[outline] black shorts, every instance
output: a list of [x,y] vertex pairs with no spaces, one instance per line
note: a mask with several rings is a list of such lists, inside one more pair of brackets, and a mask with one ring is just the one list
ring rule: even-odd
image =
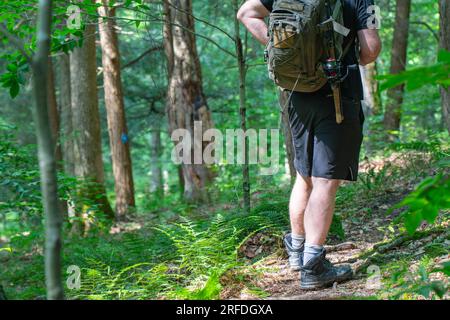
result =
[[344,121],[340,124],[336,123],[334,100],[330,86],[327,84],[317,92],[311,93],[305,93],[293,92],[290,98],[288,106],[289,119],[292,133],[295,152],[295,168],[302,177],[317,177],[352,181],[356,181],[358,173],[360,151],[363,138],[363,129],[364,117],[360,99],[343,95],[342,102]]

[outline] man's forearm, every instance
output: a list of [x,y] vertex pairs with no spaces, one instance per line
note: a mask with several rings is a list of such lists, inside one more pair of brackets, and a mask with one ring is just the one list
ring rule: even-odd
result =
[[381,51],[382,45],[378,33],[377,29],[365,29],[358,32],[358,37],[360,45],[360,50],[359,54],[360,58],[360,65],[366,65],[376,60]]
[[254,38],[264,45],[267,45],[269,38],[267,34],[268,32],[268,28],[264,20],[265,19],[255,18],[249,18],[243,17],[242,16],[241,21],[247,29],[253,36]]

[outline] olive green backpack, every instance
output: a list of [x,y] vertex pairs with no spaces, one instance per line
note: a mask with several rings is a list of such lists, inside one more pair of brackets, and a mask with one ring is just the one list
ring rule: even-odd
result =
[[274,0],[273,9],[269,19],[269,34],[270,40],[265,52],[270,77],[279,87],[293,91],[306,92],[313,92],[319,90],[327,81],[322,65],[328,59],[330,42],[329,35],[331,29],[334,38],[332,41],[334,58],[340,60],[346,52],[350,46],[344,49],[342,47],[344,38],[351,31],[343,26],[343,9],[342,0]]

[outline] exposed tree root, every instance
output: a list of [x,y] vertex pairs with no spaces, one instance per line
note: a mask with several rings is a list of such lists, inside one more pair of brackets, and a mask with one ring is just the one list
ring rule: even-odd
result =
[[357,245],[353,242],[347,242],[336,245],[330,246],[325,246],[327,253],[350,250],[357,248]]
[[369,251],[361,255],[364,260],[354,269],[355,273],[358,273],[365,269],[372,264],[397,258],[405,254],[403,252],[399,252],[387,253],[390,251],[399,248],[410,241],[417,240],[430,236],[433,238],[429,241],[432,241],[445,232],[447,235],[449,231],[441,227],[435,228],[423,231],[420,231],[412,235],[407,234],[394,239],[389,242],[382,242],[377,244]]

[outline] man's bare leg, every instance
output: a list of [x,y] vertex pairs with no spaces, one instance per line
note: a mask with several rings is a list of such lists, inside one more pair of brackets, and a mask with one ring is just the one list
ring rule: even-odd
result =
[[294,235],[305,236],[304,217],[309,198],[313,188],[312,179],[308,177],[303,177],[297,173],[297,177],[291,193],[290,201],[289,206],[289,210],[291,226],[292,234]]
[[301,269],[301,274],[300,287],[303,289],[314,289],[331,285],[335,282],[341,282],[351,279],[353,275],[350,265],[334,266],[325,258],[325,251],[323,247],[331,225],[335,206],[335,200],[336,194],[341,182],[340,180],[334,180],[312,177],[313,189],[309,199],[305,214],[305,222],[306,240],[303,253],[303,265]]
[[306,232],[306,242],[312,245],[321,246],[325,243],[331,224],[335,206],[335,199],[337,191],[341,183],[341,180],[333,180],[313,177],[312,182],[313,188],[306,208],[304,221]]
[[304,178],[298,174],[292,191],[289,205],[289,209],[291,225],[291,233],[286,235],[284,239],[285,244],[289,257],[289,265],[292,270],[300,270],[303,264],[303,253],[305,240],[304,217],[305,212],[310,194],[312,190],[312,183],[311,178]]
[[306,208],[304,221],[305,225],[306,235],[303,264],[305,265],[313,258],[321,253],[332,222],[335,205],[335,200],[336,194],[341,182],[340,180],[333,180],[313,177],[312,180],[313,188]]

